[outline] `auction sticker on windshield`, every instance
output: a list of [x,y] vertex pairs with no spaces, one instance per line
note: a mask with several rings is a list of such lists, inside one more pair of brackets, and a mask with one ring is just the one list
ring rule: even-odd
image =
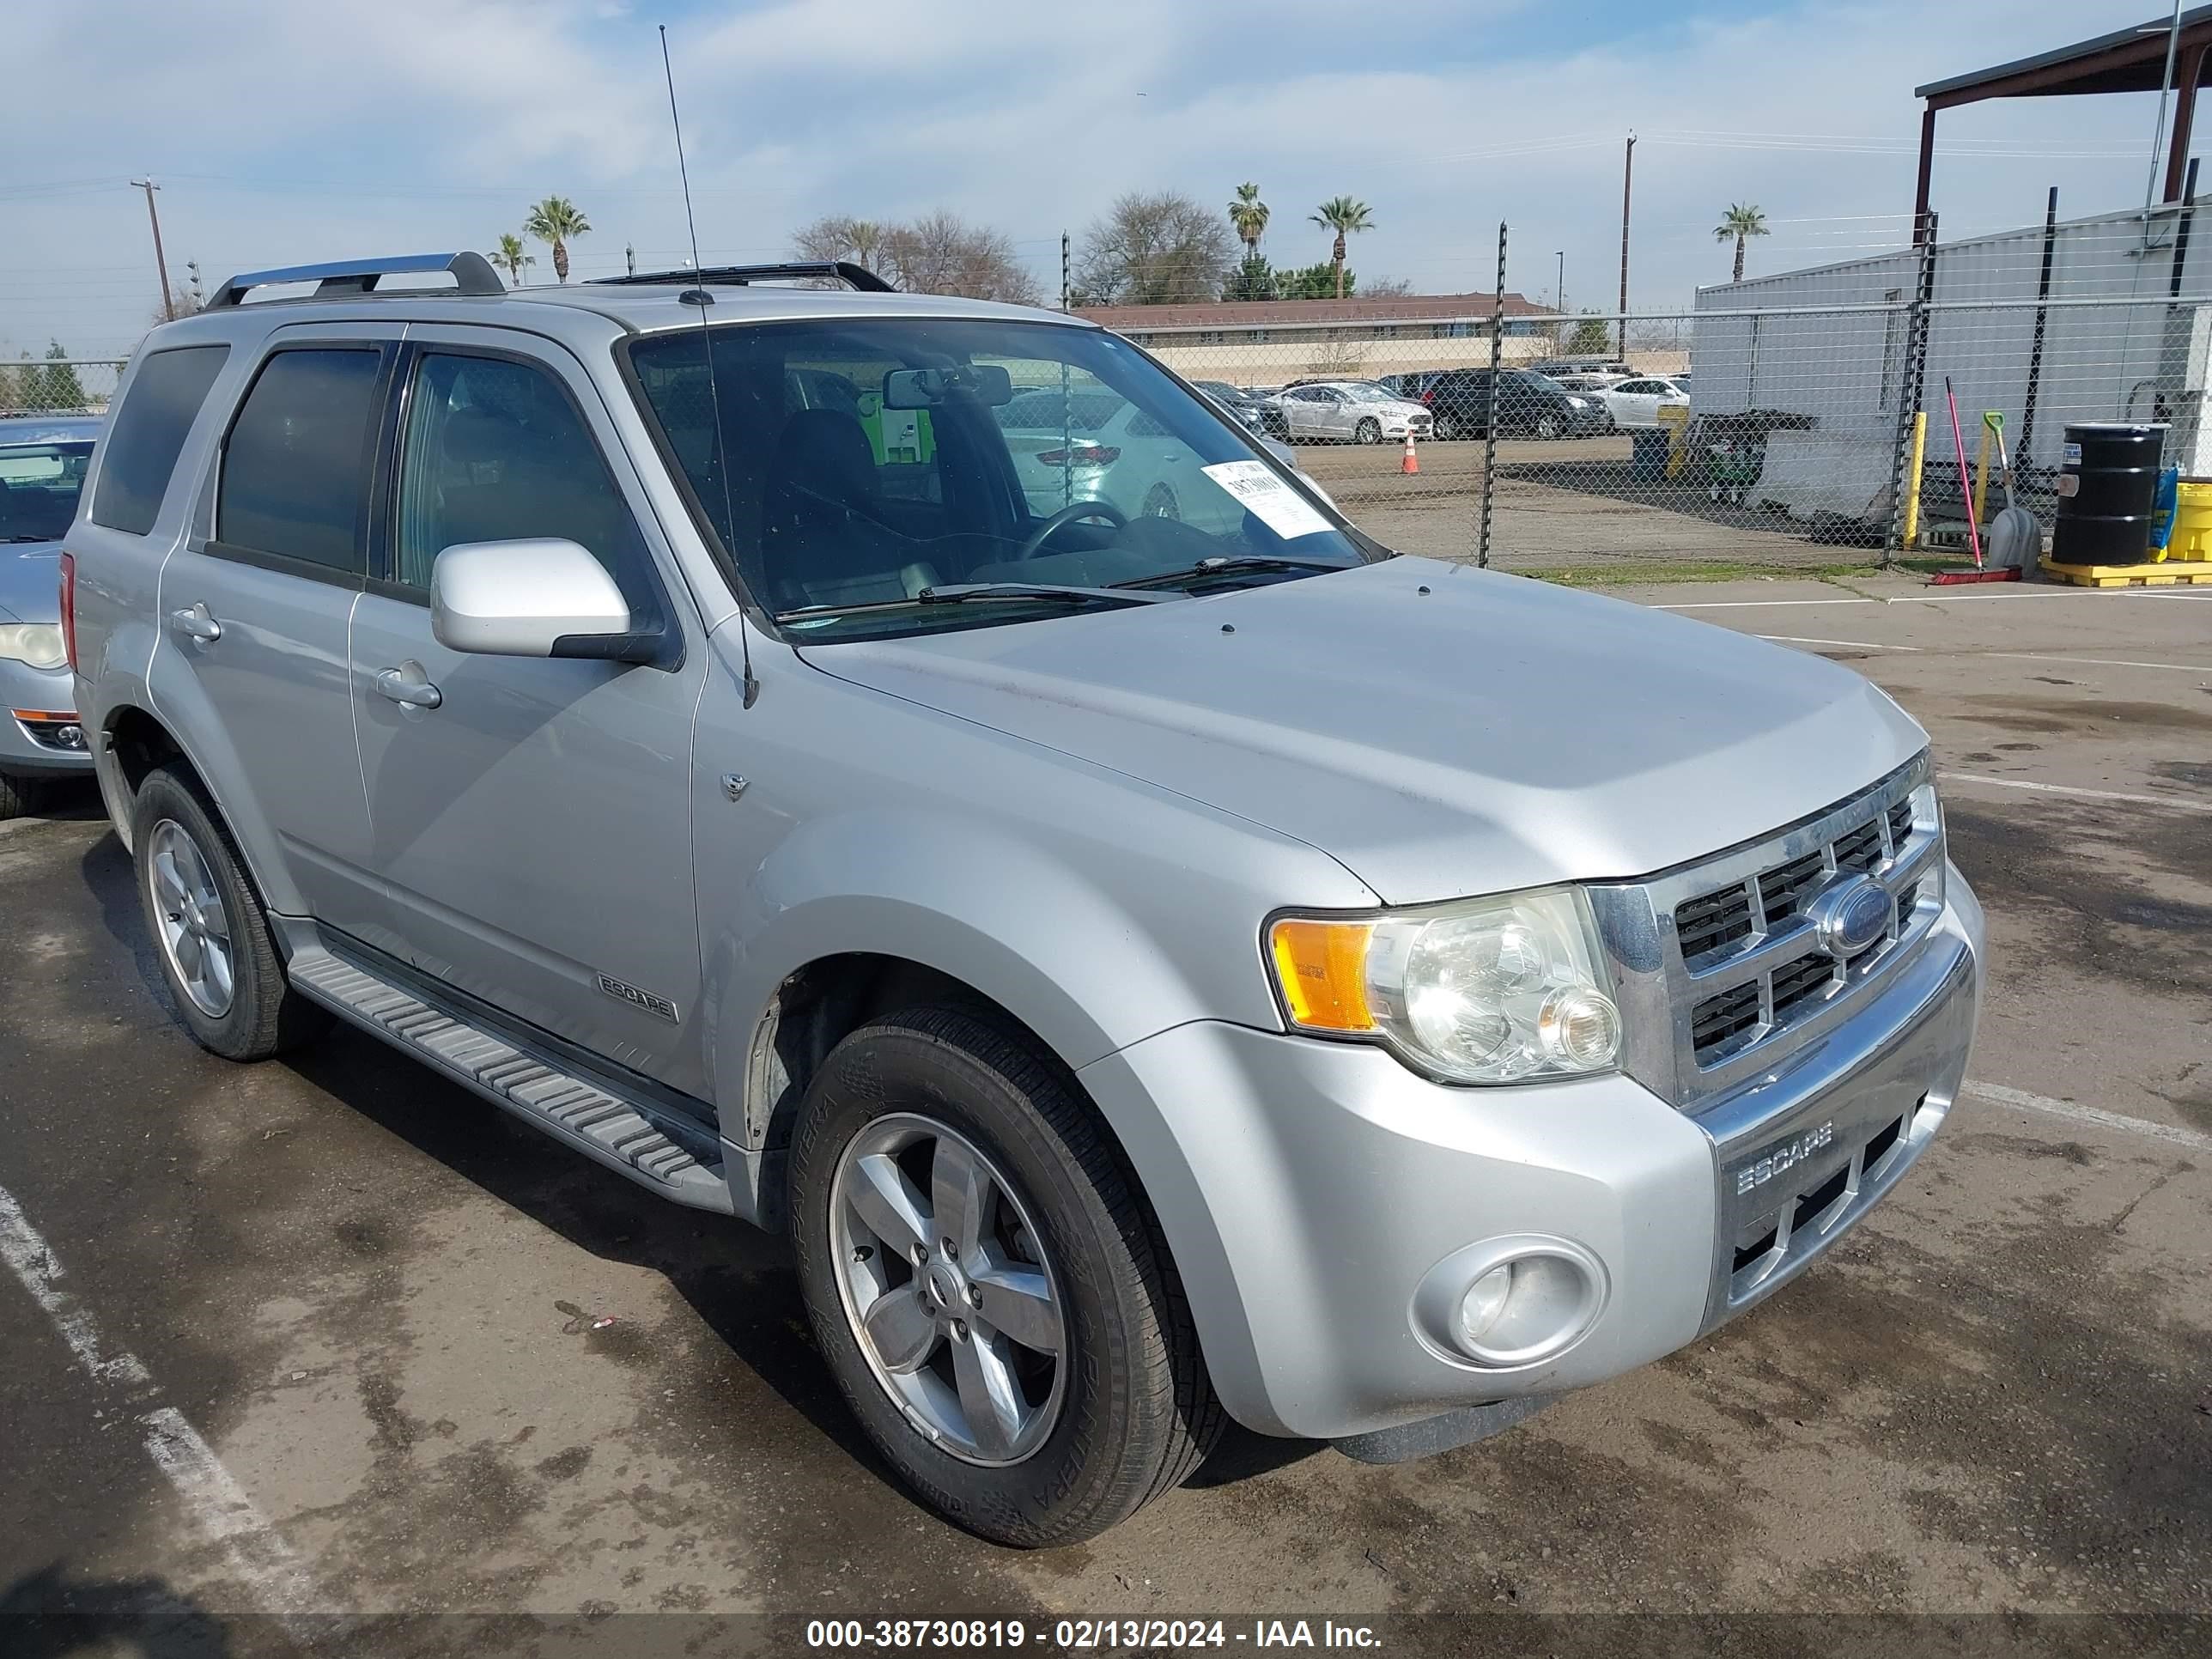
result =
[[1288,540],[1334,528],[1326,519],[1263,462],[1249,460],[1216,464],[1202,468],[1203,472],[1237,499],[1277,534]]

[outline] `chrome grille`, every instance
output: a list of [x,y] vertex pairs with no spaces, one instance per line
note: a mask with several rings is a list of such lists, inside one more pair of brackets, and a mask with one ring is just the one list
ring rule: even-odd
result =
[[[1819,1036],[1917,950],[1942,907],[1942,837],[1925,755],[1872,787],[1771,836],[1640,882],[1591,891],[1611,956],[1626,1026],[1627,1069],[1681,1108],[1692,1110]],[[1893,898],[1890,926],[1875,944],[1845,961],[1829,952],[1807,909],[1832,883],[1850,874],[1868,877]]]

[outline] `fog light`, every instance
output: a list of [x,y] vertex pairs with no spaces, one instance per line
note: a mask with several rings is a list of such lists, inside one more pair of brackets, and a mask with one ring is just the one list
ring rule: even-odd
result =
[[1594,1327],[1606,1303],[1608,1279],[1601,1264],[1586,1248],[1561,1237],[1527,1235],[1489,1239],[1456,1251],[1432,1267],[1416,1292],[1410,1310],[1414,1330],[1436,1353],[1454,1364],[1496,1370],[1522,1369],[1552,1360],[1577,1343]]
[[82,750],[85,746],[85,738],[82,726],[77,725],[64,725],[57,728],[54,734],[56,741],[63,747],[72,750]]
[[1459,1310],[1459,1334],[1464,1343],[1479,1344],[1504,1310],[1512,1283],[1513,1269],[1510,1264],[1494,1268],[1478,1279],[1463,1297]]

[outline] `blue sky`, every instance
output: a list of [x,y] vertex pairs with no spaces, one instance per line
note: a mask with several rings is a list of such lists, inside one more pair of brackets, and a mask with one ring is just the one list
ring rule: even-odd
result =
[[[1353,268],[1438,292],[1488,286],[1499,219],[1514,226],[1509,285],[1548,301],[1564,249],[1569,304],[1611,304],[1617,278],[1620,139],[1638,131],[1632,304],[1671,307],[1728,271],[1710,228],[1730,201],[1757,202],[1774,224],[1750,269],[1781,270],[1896,243],[1911,205],[1917,84],[2143,20],[2148,1],[1845,0],[1845,3],[1516,4],[1513,1],[1135,0],[1082,9],[993,0],[807,0],[655,6],[586,0],[90,0],[17,11],[9,21],[11,127],[0,175],[0,349],[41,349],[51,337],[88,357],[128,351],[157,301],[143,200],[126,181],[153,172],[173,275],[195,258],[210,283],[235,269],[383,251],[486,246],[549,191],[574,198],[596,227],[575,250],[578,276],[619,270],[626,241],[647,262],[672,263],[686,250],[653,24],[670,23],[705,256],[775,258],[797,225],[830,210],[889,219],[945,206],[1002,228],[1053,286],[1061,229],[1080,232],[1123,189],[1179,188],[1212,205],[1251,179],[1276,211],[1267,248],[1279,264],[1327,257],[1310,206],[1340,192],[1370,203],[1376,228],[1353,242]],[[2141,203],[2154,97],[1995,104],[1946,114],[1936,196],[1949,235],[2032,222],[2054,182],[2069,217]]]

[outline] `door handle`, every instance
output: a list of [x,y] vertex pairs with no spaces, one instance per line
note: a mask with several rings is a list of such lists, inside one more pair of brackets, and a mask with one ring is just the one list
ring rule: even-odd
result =
[[172,612],[170,620],[173,629],[181,636],[198,642],[210,643],[219,640],[222,634],[222,625],[210,614],[205,604],[202,602]]
[[442,704],[441,692],[428,678],[419,665],[411,662],[398,667],[387,667],[376,673],[374,682],[376,691],[390,701],[405,707],[435,709]]

